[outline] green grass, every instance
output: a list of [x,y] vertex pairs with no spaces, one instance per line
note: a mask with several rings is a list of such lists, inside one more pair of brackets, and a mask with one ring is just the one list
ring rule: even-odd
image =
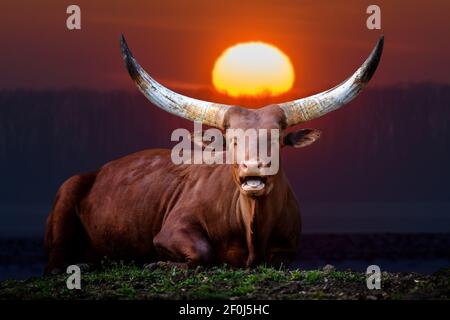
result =
[[361,273],[352,272],[312,270],[312,271],[280,269],[263,266],[252,269],[235,269],[225,266],[184,270],[172,267],[159,267],[152,270],[142,266],[107,262],[95,271],[82,273],[81,290],[69,290],[66,286],[67,274],[33,278],[22,281],[9,280],[0,282],[0,299],[362,299],[368,296],[383,299],[396,299],[420,297],[449,298],[448,271],[439,276],[422,276],[411,274],[385,276],[383,290],[373,291],[367,289],[365,275]]

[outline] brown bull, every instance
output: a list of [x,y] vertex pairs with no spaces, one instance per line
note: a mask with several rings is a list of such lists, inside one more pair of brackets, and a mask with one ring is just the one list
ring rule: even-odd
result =
[[[48,217],[45,240],[49,256],[46,272],[80,262],[96,262],[104,256],[114,259],[141,261],[167,261],[191,266],[201,264],[227,263],[234,266],[250,266],[263,262],[271,264],[289,263],[297,253],[301,226],[298,204],[282,169],[275,174],[265,175],[263,169],[269,165],[257,157],[251,157],[240,163],[216,165],[177,165],[172,162],[170,150],[157,150],[142,151],[108,163],[97,172],[77,175],[67,180],[58,191],[52,212]],[[186,97],[169,90],[158,83],[139,66],[122,38],[121,42],[123,56],[130,75],[144,95],[155,105],[173,114],[223,130],[231,128],[281,130],[279,146],[304,147],[315,141],[321,135],[317,130],[305,129],[290,133],[284,132],[287,128],[321,116],[351,101],[368,82],[377,68],[383,48],[382,37],[369,57],[353,75],[337,87],[310,97],[254,110],[202,101]]]

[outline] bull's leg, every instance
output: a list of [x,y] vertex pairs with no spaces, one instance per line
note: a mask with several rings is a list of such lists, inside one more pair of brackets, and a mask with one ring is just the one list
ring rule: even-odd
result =
[[44,272],[46,274],[57,271],[61,271],[70,264],[74,264],[86,261],[87,238],[84,229],[78,216],[77,209],[80,201],[89,190],[95,178],[94,174],[83,175],[75,176],[69,179],[62,185],[57,194],[53,209],[47,220],[45,236],[45,245],[49,260]]
[[156,236],[153,241],[155,247],[157,252],[158,260],[173,262],[182,268],[182,264],[188,267],[193,267],[199,265],[210,265],[213,261],[213,252],[211,246],[208,241],[203,235],[199,228],[191,225],[180,226],[179,224],[166,221],[161,230]]

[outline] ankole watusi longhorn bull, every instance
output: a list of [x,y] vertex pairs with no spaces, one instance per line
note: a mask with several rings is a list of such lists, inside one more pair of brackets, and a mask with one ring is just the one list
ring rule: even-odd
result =
[[[52,211],[47,220],[45,242],[49,257],[46,272],[80,262],[95,262],[106,256],[112,259],[143,261],[164,261],[191,266],[202,264],[227,263],[234,266],[252,266],[258,263],[279,264],[288,264],[298,252],[301,219],[297,201],[282,169],[272,176],[265,176],[262,169],[265,165],[257,156],[238,164],[225,164],[177,165],[172,162],[169,150],[156,149],[142,151],[108,163],[96,172],[76,175],[67,180],[58,191]],[[280,129],[279,146],[303,147],[309,145],[319,137],[320,132],[313,129],[303,129],[288,134],[285,129],[319,117],[344,105],[352,100],[368,82],[377,68],[383,49],[383,36],[378,42],[369,57],[353,75],[341,84],[327,91],[305,98],[252,110],[239,107],[196,100],[176,93],[164,87],[147,74],[136,61],[122,36],[121,42],[122,54],[129,74],[141,92],[157,107],[178,116],[224,130],[229,128]]]

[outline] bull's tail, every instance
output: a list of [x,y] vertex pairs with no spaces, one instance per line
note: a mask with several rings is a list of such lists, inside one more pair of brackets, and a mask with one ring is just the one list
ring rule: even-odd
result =
[[96,172],[74,176],[67,180],[60,188],[55,199],[52,211],[47,219],[45,235],[45,247],[48,257],[48,263],[44,271],[45,274],[53,271],[60,270],[71,264],[82,262],[86,250],[87,242],[87,238],[85,230],[78,216],[79,205],[81,201],[89,192],[96,178]]

